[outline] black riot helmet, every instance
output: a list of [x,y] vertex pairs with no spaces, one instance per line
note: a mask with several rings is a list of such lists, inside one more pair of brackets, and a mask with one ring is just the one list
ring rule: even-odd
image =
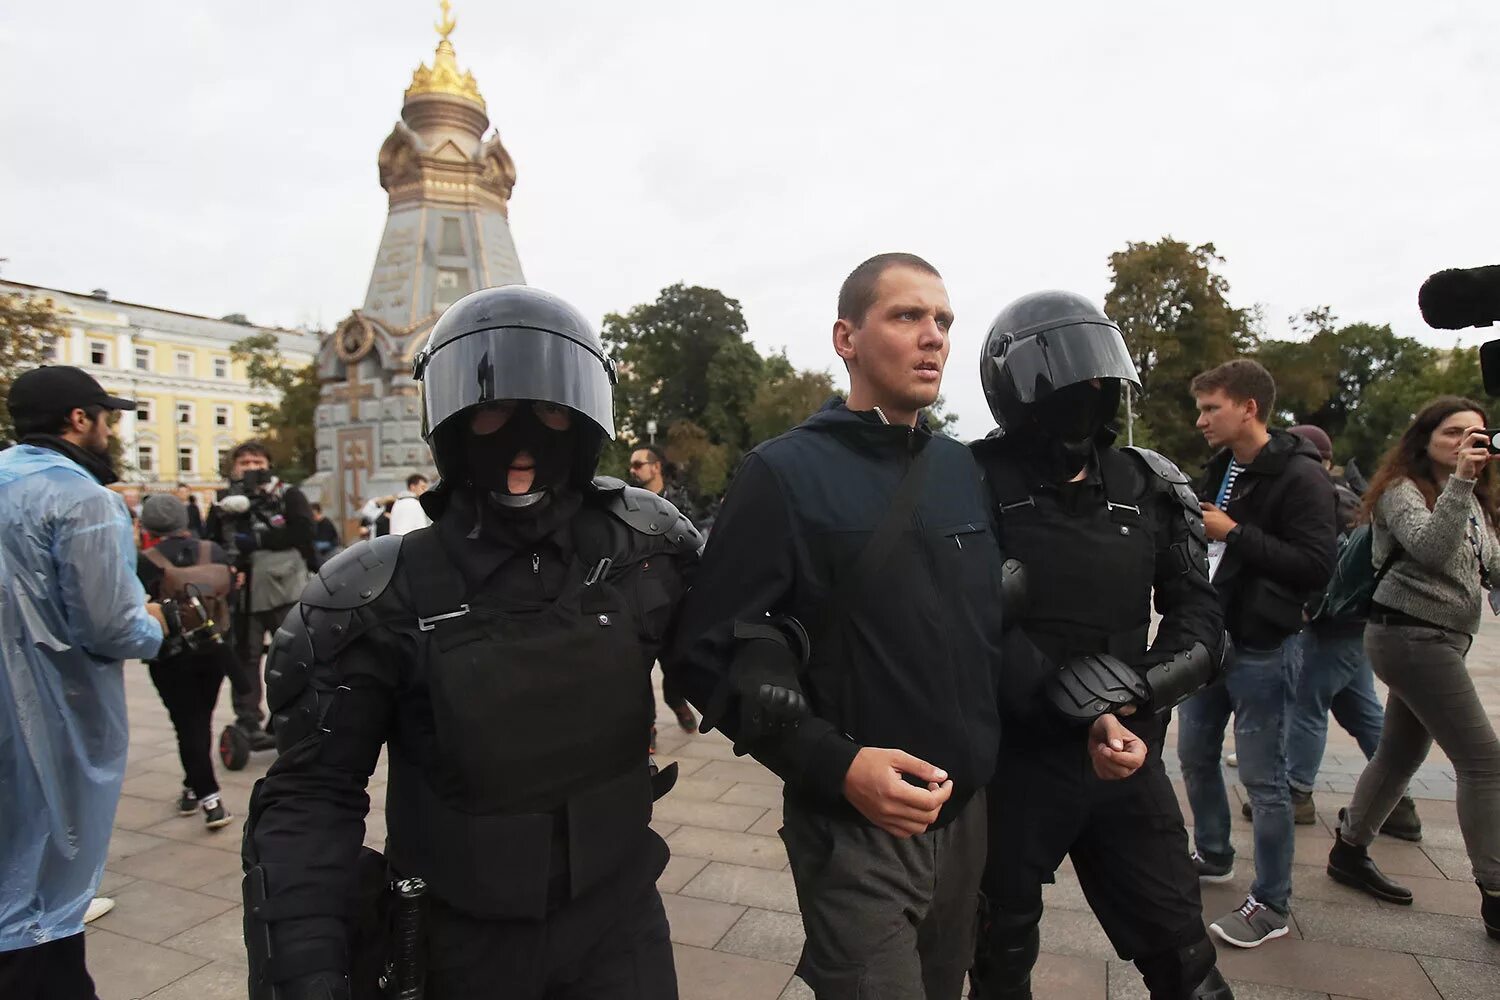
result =
[[1053,290],[1027,294],[1003,308],[991,325],[982,344],[981,379],[989,409],[1000,428],[1008,434],[1022,430],[1052,404],[1052,408],[1070,404],[1068,389],[1098,379],[1102,384],[1102,402],[1097,407],[1090,435],[1112,417],[1118,405],[1121,382],[1128,382],[1140,389],[1140,379],[1118,326],[1095,303],[1076,293]]
[[565,406],[582,418],[571,421],[577,436],[569,482],[578,487],[592,479],[604,441],[614,436],[612,388],[616,381],[616,368],[588,320],[575,308],[555,295],[523,284],[480,289],[458,300],[444,312],[414,363],[413,377],[422,383],[423,435],[432,451],[435,464],[446,485],[464,485],[472,479],[465,453],[466,410],[501,400],[529,400]]

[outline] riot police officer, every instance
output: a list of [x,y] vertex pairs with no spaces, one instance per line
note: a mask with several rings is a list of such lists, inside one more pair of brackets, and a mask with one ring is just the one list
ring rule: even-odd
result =
[[[1140,385],[1120,330],[1096,305],[1075,294],[1050,290],[1025,296],[1003,309],[988,331],[982,350],[981,380],[998,429],[972,446],[987,476],[1001,550],[1023,566],[1025,601],[1009,634],[1001,700],[1004,735],[995,777],[989,787],[989,860],[982,886],[985,902],[972,981],[976,999],[1030,1000],[1030,973],[1038,953],[1043,882],[1050,882],[1065,855],[1071,855],[1082,890],[1120,956],[1135,961],[1156,1000],[1231,997],[1202,926],[1199,890],[1180,811],[1161,759],[1171,707],[1216,677],[1227,651],[1219,607],[1209,580],[1201,515],[1187,478],[1164,457],[1143,449],[1114,447],[1110,428],[1124,384]],[[1128,779],[1106,782],[1093,772],[1076,730],[1108,710],[1117,713],[1148,748],[1147,764]],[[1154,642],[1148,644],[1153,589],[1162,620]]]
[[[563,301],[531,287],[510,286],[473,292],[446,310],[414,364],[424,403],[424,430],[442,481],[421,498],[433,526],[356,545],[323,566],[277,634],[266,675],[280,757],[252,795],[244,842],[246,919],[252,997],[280,1000],[373,995],[375,978],[424,984],[428,1000],[499,995],[517,998],[676,998],[668,924],[654,883],[668,857],[666,845],[648,826],[654,787],[644,747],[655,710],[648,675],[700,545],[695,528],[666,501],[616,480],[592,479],[603,442],[612,435],[613,365],[584,316]],[[388,753],[386,858],[361,850],[368,783],[383,744]],[[392,879],[402,891],[390,945],[379,945]]]

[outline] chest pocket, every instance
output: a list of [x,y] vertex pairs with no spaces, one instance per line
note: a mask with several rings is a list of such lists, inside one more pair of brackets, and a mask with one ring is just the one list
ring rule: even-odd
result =
[[982,522],[966,522],[939,529],[937,552],[941,576],[966,592],[988,594],[999,601],[999,573],[1000,560],[997,545],[989,526]]

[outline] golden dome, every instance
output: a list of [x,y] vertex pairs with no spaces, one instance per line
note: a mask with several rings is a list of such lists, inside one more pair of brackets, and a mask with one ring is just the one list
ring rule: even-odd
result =
[[431,68],[422,63],[414,72],[411,84],[405,93],[406,99],[428,94],[440,94],[458,97],[475,103],[484,109],[485,103],[471,72],[460,72],[449,36],[456,25],[456,20],[451,16],[450,0],[441,0],[442,20],[434,26],[441,36]]

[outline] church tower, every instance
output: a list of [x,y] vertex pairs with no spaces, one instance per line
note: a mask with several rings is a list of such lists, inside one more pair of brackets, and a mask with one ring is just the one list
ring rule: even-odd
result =
[[442,0],[438,44],[430,66],[419,64],[406,91],[400,117],[377,156],[379,182],[388,195],[388,215],[363,305],[344,319],[322,345],[317,364],[324,384],[317,419],[318,470],[305,487],[341,528],[351,524],[366,499],[400,492],[410,472],[433,475],[429,453],[420,436],[419,387],[410,378],[413,360],[443,309],[473,289],[525,282],[508,222],[508,203],[517,177],[514,162],[489,123],[486,104],[471,73],[460,70],[450,37],[456,25],[448,0]]

